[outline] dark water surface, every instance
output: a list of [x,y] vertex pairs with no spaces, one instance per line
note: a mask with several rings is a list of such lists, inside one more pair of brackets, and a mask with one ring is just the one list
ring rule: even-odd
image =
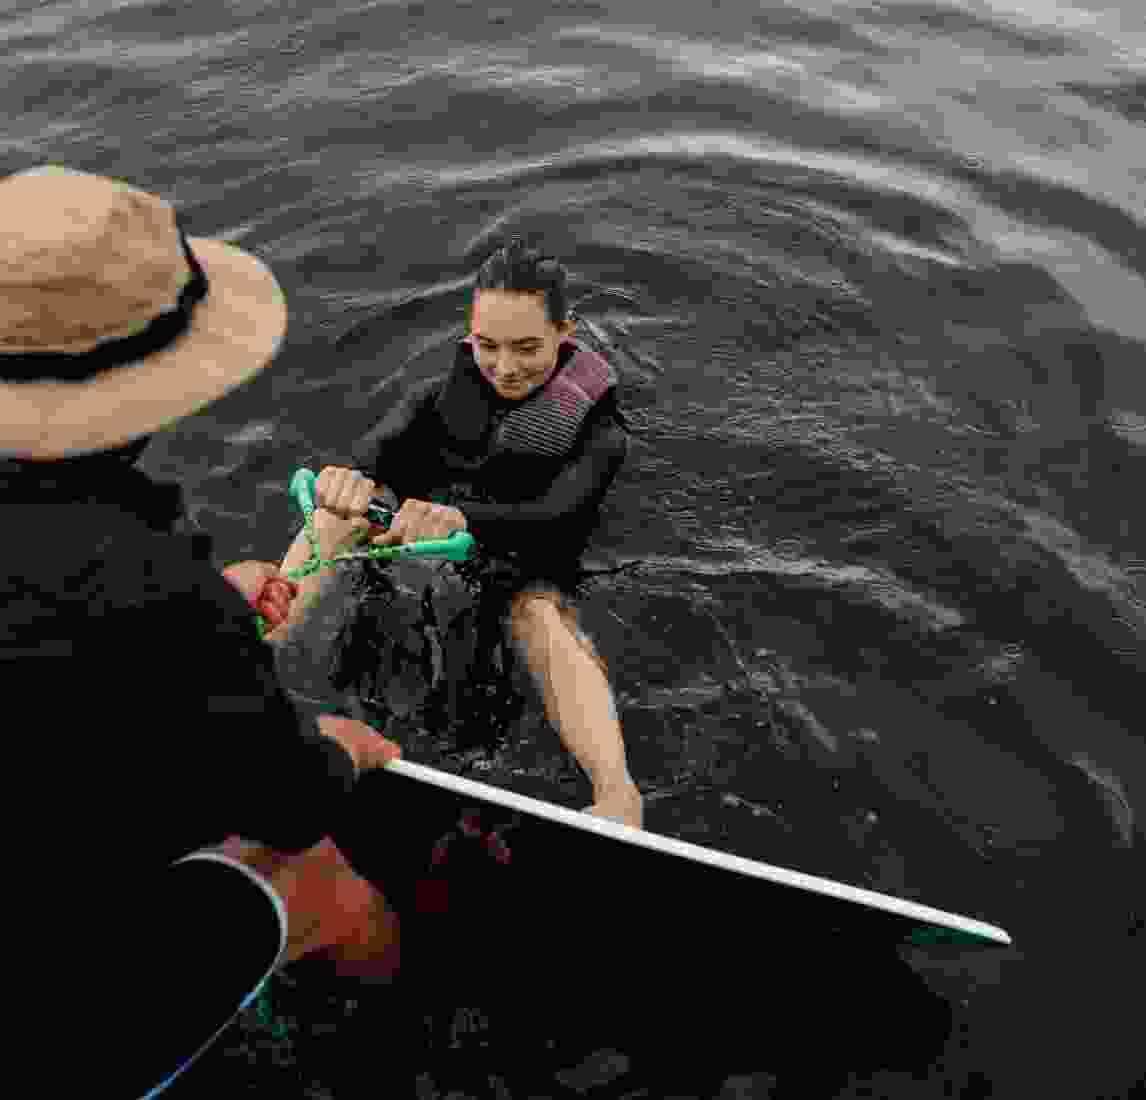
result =
[[[1009,928],[1015,951],[921,951],[913,961],[967,1011],[974,1040],[966,1056],[1002,1096],[1124,1096],[1143,1071],[1130,1030],[1141,1017],[1142,822],[1146,765],[1138,692],[1146,660],[1146,522],[1139,498],[1146,471],[1146,16],[1137,0],[662,4],[565,0],[488,7],[473,3],[0,2],[0,173],[51,161],[124,178],[175,201],[196,233],[233,239],[271,262],[292,301],[292,330],[277,363],[251,384],[155,441],[144,466],[184,484],[197,524],[216,535],[219,561],[281,557],[297,524],[285,488],[296,466],[321,464],[367,431],[405,384],[444,368],[477,262],[509,232],[523,233],[565,260],[587,335],[611,351],[636,437],[586,564],[602,571],[582,612],[613,672],[634,774],[647,794],[649,829],[957,910]],[[566,784],[554,735],[531,728],[478,777],[571,805],[587,794]]]

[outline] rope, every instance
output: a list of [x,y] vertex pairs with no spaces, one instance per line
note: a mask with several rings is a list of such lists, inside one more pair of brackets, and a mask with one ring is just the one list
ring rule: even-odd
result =
[[[303,467],[296,471],[290,483],[290,492],[303,514],[306,534],[311,546],[311,556],[303,565],[286,573],[287,579],[296,580],[310,576],[319,571],[348,561],[365,560],[393,561],[413,557],[440,557],[450,561],[459,562],[469,559],[474,551],[475,541],[468,531],[457,531],[444,540],[430,540],[388,547],[377,547],[340,553],[329,559],[322,557],[314,524],[316,476],[310,469]],[[388,528],[393,518],[393,511],[374,501],[368,510],[368,515],[382,526]],[[258,626],[260,639],[266,634],[267,625],[263,617],[258,616]]]

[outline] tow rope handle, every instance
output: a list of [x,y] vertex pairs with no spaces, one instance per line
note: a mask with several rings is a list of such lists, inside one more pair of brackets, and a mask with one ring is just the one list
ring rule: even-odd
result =
[[[471,556],[475,543],[472,535],[466,531],[456,531],[446,539],[428,540],[391,547],[375,547],[363,552],[336,555],[332,562],[367,557],[379,560],[395,560],[414,557],[441,557],[454,562],[465,561]],[[310,469],[304,467],[296,471],[290,483],[290,492],[303,514],[309,532],[313,532],[313,517],[317,477]],[[368,509],[368,517],[387,528],[394,514],[382,503],[375,498]],[[311,560],[304,568],[311,572]]]
[[[303,565],[285,574],[290,580],[297,580],[340,562],[354,560],[371,560],[392,561],[410,558],[426,558],[435,557],[456,562],[468,560],[472,556],[476,543],[468,531],[455,531],[446,539],[428,540],[388,547],[376,547],[337,554],[332,559],[323,559],[319,551],[317,535],[314,529],[314,516],[317,475],[311,470],[303,466],[294,473],[288,489],[303,515],[305,527],[312,551],[310,559]],[[367,516],[373,522],[388,529],[395,514],[379,500],[373,499],[368,507]],[[259,615],[258,620],[259,636],[263,637],[267,628],[265,620]]]

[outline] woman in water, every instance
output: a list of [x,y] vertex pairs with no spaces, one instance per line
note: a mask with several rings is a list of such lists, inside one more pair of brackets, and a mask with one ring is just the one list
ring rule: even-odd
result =
[[[607,361],[572,338],[577,324],[568,315],[563,266],[516,241],[490,255],[479,270],[468,312],[469,334],[457,346],[452,369],[413,386],[356,448],[349,464],[323,468],[318,480],[316,504],[346,518],[365,516],[371,497],[385,492],[401,504],[388,532],[372,541],[383,546],[446,537],[455,530],[470,530],[485,554],[496,561],[506,597],[504,624],[507,640],[523,658],[541,690],[547,716],[592,783],[594,801],[587,811],[641,828],[642,798],[628,771],[622,733],[604,662],[579,624],[573,600],[578,562],[598,517],[599,505],[626,455],[627,433],[616,399],[617,376]],[[324,580],[320,576],[303,581],[291,614],[300,617]],[[284,574],[308,559],[310,546],[301,534],[281,565]]]

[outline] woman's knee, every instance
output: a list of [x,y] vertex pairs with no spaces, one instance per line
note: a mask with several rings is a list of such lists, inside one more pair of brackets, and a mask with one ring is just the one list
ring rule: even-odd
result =
[[555,590],[539,588],[530,588],[516,593],[509,602],[508,617],[511,626],[533,623],[558,611],[563,603],[561,596]]
[[529,590],[517,593],[510,601],[505,624],[506,641],[520,654],[536,647],[544,625],[553,623],[557,616],[558,608],[557,600],[547,592]]
[[511,601],[508,618],[508,638],[518,651],[529,649],[539,637],[542,627],[547,624],[552,629],[563,629],[598,667],[604,676],[608,677],[608,666],[590,638],[581,627],[576,610],[556,589],[531,589],[517,594]]

